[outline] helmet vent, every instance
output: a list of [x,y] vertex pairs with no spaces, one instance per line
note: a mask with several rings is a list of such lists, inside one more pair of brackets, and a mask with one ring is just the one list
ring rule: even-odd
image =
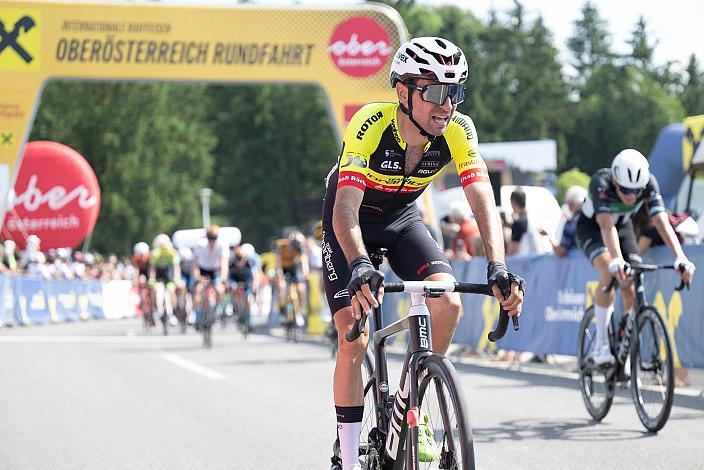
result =
[[435,73],[431,70],[424,68],[419,68],[420,73],[423,75],[428,75],[435,76]]
[[423,58],[420,57],[414,52],[409,48],[406,48],[406,54],[413,58],[417,63],[426,64],[424,65],[429,65],[428,61]]
[[457,75],[453,72],[447,72],[444,74],[446,78],[451,79],[455,77]]
[[639,181],[640,179],[641,170],[639,169],[637,174],[636,177],[636,181]]
[[444,41],[441,40],[436,38],[435,41],[438,45],[444,49],[447,49],[447,46]]
[[634,182],[633,176],[630,168],[627,169],[629,181]]

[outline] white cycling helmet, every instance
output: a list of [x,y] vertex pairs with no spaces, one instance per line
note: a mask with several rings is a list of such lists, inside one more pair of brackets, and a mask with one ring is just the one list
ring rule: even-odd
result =
[[136,254],[144,256],[148,254],[150,250],[148,244],[145,242],[139,242],[134,245],[133,249],[133,253]]
[[153,241],[153,246],[155,250],[157,250],[163,247],[163,248],[167,248],[172,246],[170,237],[166,234],[162,233],[156,236]]
[[394,87],[398,81],[404,81],[410,78],[425,78],[435,80],[441,83],[454,84],[461,84],[467,79],[468,71],[468,66],[465,56],[459,47],[447,40],[436,37],[421,37],[412,39],[408,42],[401,45],[394,56],[390,69],[390,78],[391,86]]
[[614,157],[611,167],[612,174],[615,179],[617,184],[623,187],[632,189],[645,188],[650,179],[649,164],[647,160],[638,150],[632,149],[624,149]]

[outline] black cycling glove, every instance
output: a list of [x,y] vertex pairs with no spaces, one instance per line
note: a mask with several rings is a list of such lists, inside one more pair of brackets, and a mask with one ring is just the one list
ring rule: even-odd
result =
[[378,292],[383,283],[384,275],[381,271],[375,269],[369,258],[366,256],[360,256],[351,262],[349,266],[351,273],[351,279],[347,287],[347,288],[351,298],[362,289],[362,285],[368,284],[373,292]]
[[524,279],[517,275],[509,272],[505,264],[497,261],[492,261],[488,263],[487,272],[487,282],[490,288],[495,284],[497,284],[506,299],[510,295],[511,285],[513,282],[517,283],[519,288],[525,296],[525,289],[526,285]]

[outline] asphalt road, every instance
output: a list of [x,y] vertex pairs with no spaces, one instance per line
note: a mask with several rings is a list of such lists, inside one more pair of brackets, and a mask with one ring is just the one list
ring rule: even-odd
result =
[[[331,382],[333,363],[326,348],[314,343],[290,344],[270,335],[254,335],[244,342],[237,334],[215,330],[213,350],[202,350],[198,334],[144,337],[137,319],[0,329],[0,469],[327,469],[335,429]],[[644,432],[628,394],[619,396],[603,424],[590,422],[574,380],[463,364],[457,364],[469,404],[474,433],[478,468],[511,469],[617,468],[622,469],[666,468],[701,469],[704,453],[701,437],[704,426],[704,399],[678,397],[668,425],[656,436]],[[400,369],[401,362],[391,359],[390,370]]]

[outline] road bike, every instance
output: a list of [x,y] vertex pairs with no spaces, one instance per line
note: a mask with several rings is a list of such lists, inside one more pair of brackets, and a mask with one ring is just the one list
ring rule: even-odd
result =
[[212,328],[217,318],[217,293],[211,279],[207,276],[203,276],[201,282],[200,290],[201,296],[199,304],[200,320],[200,325],[203,341],[203,347],[208,348],[212,348]]
[[138,286],[139,304],[142,314],[144,331],[147,336],[151,334],[152,325],[154,327],[153,307],[149,288],[145,280],[143,283],[141,280]]
[[[407,292],[411,294],[411,305],[408,316],[384,327],[380,308],[374,309],[372,317],[374,331],[372,338],[374,360],[364,359],[364,370],[366,374],[364,389],[365,405],[359,451],[362,468],[368,470],[393,470],[429,468],[466,470],[475,468],[474,449],[468,409],[460,379],[452,363],[443,355],[432,352],[432,337],[430,315],[425,300],[453,292],[494,296],[487,284],[428,281],[407,281],[398,283],[384,283],[384,294]],[[397,393],[390,396],[385,347],[388,338],[405,331],[409,333],[408,346]],[[419,428],[427,435],[427,430],[433,430],[430,437],[434,445],[434,459],[429,460],[419,453]],[[489,333],[489,341],[496,341],[505,335],[509,321],[508,313],[501,309],[497,329]],[[366,315],[362,315],[361,321],[355,321],[353,328],[346,336],[346,341],[354,341],[365,331]],[[332,469],[341,469],[338,441],[333,446]],[[378,267],[385,250],[368,250],[373,263]],[[501,278],[500,286],[506,294],[510,289],[510,280]],[[513,328],[518,331],[518,318],[513,316]]]
[[304,321],[302,309],[302,303],[298,293],[297,283],[293,280],[292,276],[286,273],[285,278],[286,299],[282,311],[282,323],[284,327],[287,341],[297,342],[302,334],[301,329],[304,325]]
[[[615,279],[602,291],[607,292],[631,282],[635,284],[636,293],[634,310],[635,314],[617,316],[612,314],[608,327],[608,335],[611,351],[615,358],[615,364],[599,367],[593,361],[596,338],[596,328],[593,305],[586,310],[579,329],[578,350],[579,377],[580,389],[587,410],[594,420],[600,421],[609,413],[617,387],[626,388],[630,383],[633,400],[640,420],[648,431],[657,432],[666,424],[671,410],[674,394],[675,374],[672,347],[666,324],[658,310],[647,302],[643,283],[644,274],[662,269],[674,269],[673,265],[631,264],[628,278],[622,285]],[[685,286],[683,281],[675,290],[681,291]]]
[[246,283],[239,282],[234,284],[229,287],[231,304],[233,311],[233,317],[237,328],[241,333],[244,339],[246,339],[251,330],[250,315],[249,289]]
[[154,287],[156,308],[156,313],[162,324],[163,330],[163,335],[168,335],[168,330],[169,322],[173,314],[173,309],[170,292],[163,281],[158,280],[154,283]]

